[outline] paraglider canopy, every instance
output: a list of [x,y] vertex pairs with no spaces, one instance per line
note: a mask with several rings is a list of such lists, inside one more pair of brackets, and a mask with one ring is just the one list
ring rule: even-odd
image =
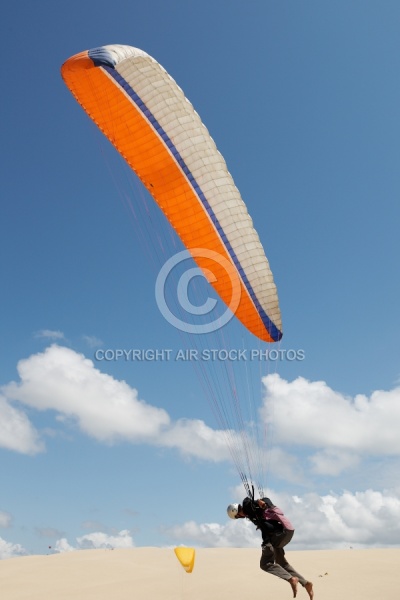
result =
[[62,78],[79,103],[125,159],[149,191],[166,216],[197,264],[223,301],[250,332],[265,342],[278,342],[282,336],[281,318],[276,288],[268,261],[250,216],[223,158],[199,116],[174,80],[156,60],[140,49],[122,45],[107,45],[80,53],[67,60],[62,67]]

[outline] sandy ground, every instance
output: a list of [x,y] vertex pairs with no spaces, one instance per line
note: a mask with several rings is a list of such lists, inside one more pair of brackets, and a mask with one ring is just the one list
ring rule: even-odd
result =
[[[181,566],[172,550],[157,548],[135,548],[119,550],[85,550],[54,555],[22,557],[0,561],[0,600],[130,600],[134,599],[149,600],[157,599],[170,600],[190,599],[195,600],[231,600],[249,598],[253,600],[269,600],[290,599],[292,595],[290,584],[259,570],[260,549],[197,549],[194,571],[188,575]],[[399,585],[397,581],[400,562],[400,549],[390,549],[307,551],[287,552],[288,561],[305,577],[314,582],[315,600],[339,600],[343,598],[350,600],[387,600],[400,598]],[[297,598],[307,600],[309,596],[300,585]]]

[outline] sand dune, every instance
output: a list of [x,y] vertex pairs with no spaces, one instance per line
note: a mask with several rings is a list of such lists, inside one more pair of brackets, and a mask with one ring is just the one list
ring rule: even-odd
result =
[[[173,550],[157,548],[134,548],[119,550],[84,550],[54,555],[21,557],[0,561],[0,596],[2,600],[111,600],[153,599],[176,600],[189,598],[193,600],[231,600],[248,598],[252,600],[283,599],[293,597],[289,584],[261,571],[258,566],[260,549],[196,549],[196,562],[193,574],[187,574],[176,559]],[[309,551],[287,551],[287,559],[297,570],[314,583],[315,600],[337,600],[344,598],[351,600],[383,600],[399,598],[397,578],[400,561],[400,549],[350,550]],[[298,598],[308,600],[308,594],[299,586]]]

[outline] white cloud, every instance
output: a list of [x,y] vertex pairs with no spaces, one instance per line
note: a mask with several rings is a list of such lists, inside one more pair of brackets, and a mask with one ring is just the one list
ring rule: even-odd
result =
[[15,408],[8,402],[6,398],[0,395],[0,447],[21,453],[33,455],[44,450],[44,444],[40,441],[38,433],[29,420],[25,413],[21,410]]
[[[168,429],[161,432],[159,439],[160,445],[168,447],[175,447],[193,456],[208,460],[214,461],[229,460],[229,448],[227,444],[227,432],[214,430],[209,427],[201,420],[196,420],[180,419]],[[231,437],[236,434],[230,432]]]
[[35,530],[38,535],[43,538],[48,538],[53,539],[59,537],[63,535],[63,532],[51,527],[36,527]]
[[[77,425],[82,432],[102,442],[112,443],[124,440],[133,443],[147,443],[152,445],[178,449],[187,456],[194,456],[209,460],[220,461],[228,458],[228,452],[224,437],[226,433],[209,428],[201,421],[183,419],[173,423],[164,409],[151,406],[139,398],[137,390],[131,387],[125,381],[119,381],[95,368],[93,362],[69,348],[53,345],[41,352],[17,363],[20,382],[12,382],[2,388],[9,400],[13,400],[40,411],[53,410],[57,412],[59,422],[71,422]],[[20,416],[25,418],[25,425],[30,423],[21,411]]]
[[43,338],[53,340],[61,340],[65,339],[64,333],[58,330],[54,330],[45,329],[41,330],[40,330],[35,333],[35,337],[39,338]]
[[10,513],[4,511],[0,511],[0,527],[5,528],[6,528],[10,527],[12,519],[12,517]]
[[360,461],[360,457],[353,453],[347,452],[342,450],[338,450],[334,448],[328,448],[316,453],[309,458],[312,465],[313,471],[317,474],[336,476],[345,470],[352,469],[358,465]]
[[118,534],[112,535],[102,532],[95,532],[77,538],[77,540],[79,547],[87,549],[92,548],[129,548],[134,547],[134,542],[129,530],[121,530]]
[[[177,449],[186,457],[195,457],[216,462],[230,459],[229,448],[241,457],[243,439],[239,432],[214,430],[200,420],[179,419],[173,422],[165,410],[147,403],[139,398],[137,390],[127,384],[99,371],[85,356],[65,347],[54,345],[18,363],[20,382],[12,382],[2,388],[5,397],[0,400],[0,446],[21,452],[34,454],[44,448],[37,432],[20,406],[15,407],[10,403],[14,401],[40,411],[54,410],[59,423],[76,426],[85,434],[101,442],[110,444],[123,441]],[[400,456],[400,387],[388,392],[376,391],[369,398],[359,395],[352,399],[334,391],[325,382],[312,382],[300,377],[290,383],[276,374],[264,377],[265,395],[261,416],[272,429],[268,454],[264,462],[268,464],[269,472],[281,478],[304,485],[311,475],[337,476],[345,471],[354,472],[360,461],[372,456]]]
[[297,484],[305,484],[306,481],[305,476],[304,469],[298,457],[289,453],[278,447],[272,447],[266,452],[265,463],[267,466],[267,470],[269,474],[274,475],[284,480]]
[[190,521],[164,530],[164,534],[169,538],[179,543],[204,547],[253,547],[261,544],[261,539],[257,533],[253,524],[246,520],[234,521],[232,520],[226,524],[210,523],[198,524],[194,521]]
[[384,546],[397,545],[400,538],[400,496],[397,490],[378,491],[368,490],[354,493],[346,491],[341,495],[331,493],[323,496],[315,494],[307,494],[302,498],[287,504],[292,520],[298,526],[294,546],[311,548],[332,547],[330,548]]
[[[275,493],[271,491],[270,495],[274,503],[281,507],[295,526],[295,535],[290,545],[291,549],[349,548],[398,546],[400,537],[400,492],[396,490],[380,491],[367,490],[363,492],[344,492],[341,496],[332,493],[322,496],[310,493],[301,497]],[[223,524],[211,523],[199,524],[192,521],[163,530],[165,535],[170,539],[183,544],[207,547],[256,547],[261,544],[261,536],[252,523],[246,520],[235,521],[230,520]]]
[[169,416],[164,410],[153,407],[138,398],[138,393],[125,382],[116,380],[94,368],[92,361],[68,348],[53,345],[43,352],[32,356],[18,363],[18,370],[21,380],[20,384],[13,382],[4,387],[4,391],[8,398],[15,400],[38,410],[55,410],[61,415],[76,422],[81,430],[88,435],[104,442],[115,442],[118,438],[139,442],[156,436],[162,427],[169,424]]
[[71,546],[66,538],[62,538],[58,540],[57,540],[54,546],[54,551],[59,553],[70,552],[71,552],[77,549],[72,546]]
[[82,338],[85,343],[91,348],[97,348],[103,345],[103,341],[95,336],[85,335],[83,335]]
[[93,521],[89,520],[81,523],[81,528],[87,530],[94,530],[94,531],[98,530],[102,530],[104,531],[109,529],[107,526],[102,523],[98,521]]
[[27,552],[23,546],[19,544],[10,543],[0,537],[0,559],[14,558],[15,557],[22,556],[27,554]]
[[69,544],[68,540],[66,538],[62,538],[55,543],[55,552],[68,552],[76,550],[89,549],[103,549],[126,548],[131,548],[135,546],[134,542],[129,530],[122,530],[115,535],[111,535],[103,532],[95,532],[76,538],[77,543],[75,547]]
[[375,391],[369,398],[363,395],[358,395],[353,398],[347,397],[333,390],[323,381],[312,382],[300,377],[291,382],[286,381],[275,373],[263,378],[266,393],[262,412],[267,423],[273,423],[274,442],[279,445],[296,446],[320,449],[311,460],[315,472],[321,474],[334,475],[357,464],[360,455],[367,456],[391,456],[400,455],[400,437],[398,433],[400,425],[400,387],[388,391]]

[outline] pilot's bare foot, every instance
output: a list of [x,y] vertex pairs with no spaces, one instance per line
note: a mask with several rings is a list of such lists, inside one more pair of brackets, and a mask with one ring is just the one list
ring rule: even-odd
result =
[[309,595],[310,600],[312,600],[314,597],[313,586],[312,582],[307,582],[304,586]]
[[292,588],[293,592],[293,597],[296,598],[297,594],[297,589],[298,581],[299,581],[297,577],[292,577],[288,580]]

